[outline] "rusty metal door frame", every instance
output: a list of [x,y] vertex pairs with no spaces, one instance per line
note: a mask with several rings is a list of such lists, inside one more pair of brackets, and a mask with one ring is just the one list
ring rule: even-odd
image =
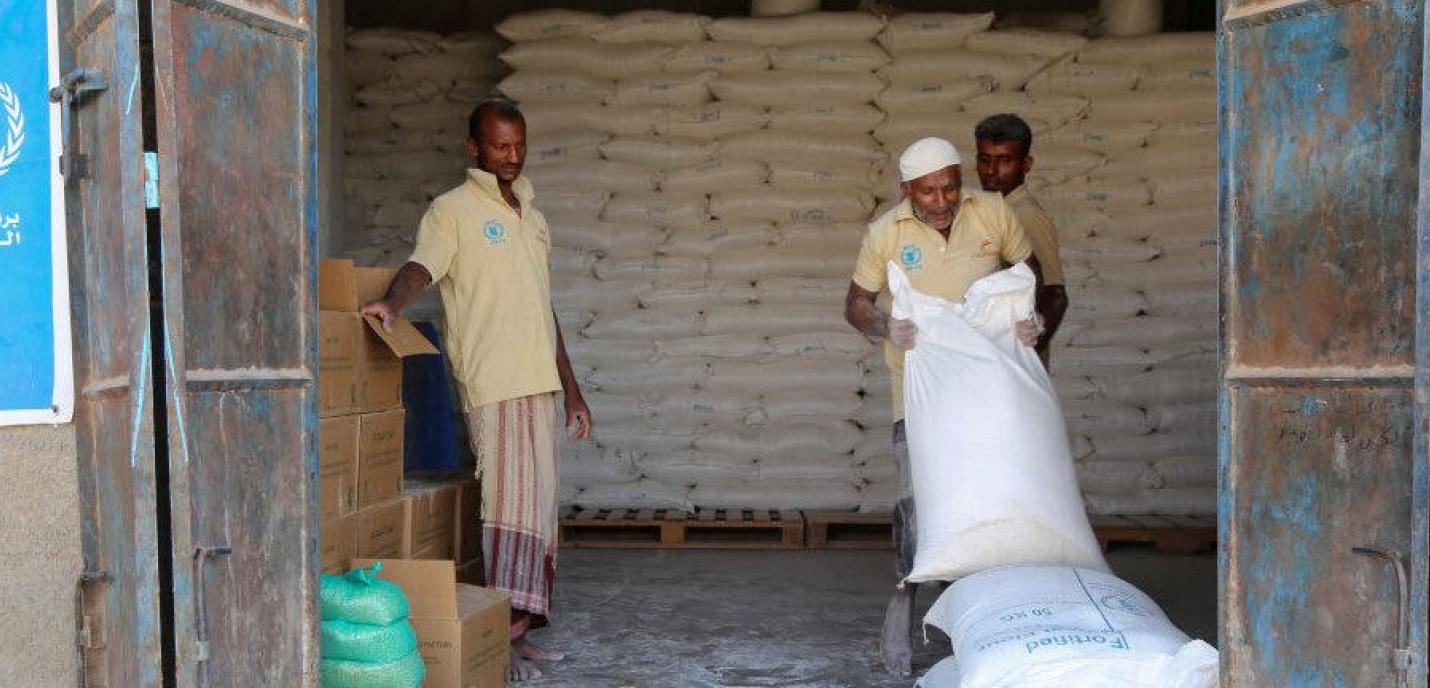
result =
[[1424,6],[1413,0],[1221,0],[1218,24],[1221,283],[1219,438],[1220,618],[1224,687],[1255,688],[1265,685],[1377,685],[1426,688],[1426,352],[1430,346],[1427,220],[1429,166],[1420,149],[1427,139]]
[[[1430,21],[1425,21],[1423,29],[1421,136],[1419,183],[1416,286],[1417,294],[1415,401],[1416,406],[1414,448],[1415,455],[1413,522],[1411,557],[1409,614],[1411,619],[1423,620],[1430,616],[1430,99],[1424,96],[1430,92]],[[1409,649],[1418,655],[1417,683],[1412,683],[1413,688],[1426,688],[1430,680],[1427,667],[1430,662],[1430,639],[1425,623],[1413,623],[1409,631]]]

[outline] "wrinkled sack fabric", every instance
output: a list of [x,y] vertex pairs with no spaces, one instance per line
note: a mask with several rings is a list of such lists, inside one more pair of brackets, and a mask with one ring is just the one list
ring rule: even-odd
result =
[[1022,263],[974,282],[961,305],[914,290],[900,267],[891,261],[888,270],[894,317],[912,319],[917,327],[916,344],[906,355],[904,389],[906,427],[917,516],[918,546],[909,582],[956,579],[988,568],[1021,564],[1061,564],[1108,571],[1088,521],[1077,482],[1062,415],[1052,384],[1033,349],[1016,342],[1015,324],[1032,316],[1036,281],[1032,269]]

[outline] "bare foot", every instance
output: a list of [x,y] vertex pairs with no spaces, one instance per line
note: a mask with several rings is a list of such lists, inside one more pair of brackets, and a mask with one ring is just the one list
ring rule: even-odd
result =
[[513,648],[509,672],[512,683],[529,681],[541,678],[542,672],[533,664],[529,661],[520,657],[515,649]]
[[912,672],[911,622],[915,585],[907,584],[901,589],[896,589],[887,606],[879,643],[879,653],[882,664],[889,673],[898,676],[909,676]]
[[566,658],[564,653],[541,647],[524,638],[513,643],[513,650],[516,654],[524,659],[542,661],[560,661]]

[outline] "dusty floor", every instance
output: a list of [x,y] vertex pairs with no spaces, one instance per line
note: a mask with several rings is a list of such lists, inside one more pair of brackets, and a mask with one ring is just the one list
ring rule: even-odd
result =
[[[889,552],[759,552],[562,550],[553,626],[532,638],[570,653],[562,663],[545,665],[546,675],[531,687],[609,688],[735,688],[739,687],[888,688],[911,686],[914,681],[889,678],[878,668],[875,639],[887,593],[893,583]],[[1216,555],[1164,556],[1148,548],[1115,549],[1108,557],[1115,571],[1158,601],[1173,621],[1190,635],[1214,642],[1216,626]],[[949,653],[945,641],[917,648],[915,675]],[[928,589],[919,598],[919,616],[934,601],[936,594]]]

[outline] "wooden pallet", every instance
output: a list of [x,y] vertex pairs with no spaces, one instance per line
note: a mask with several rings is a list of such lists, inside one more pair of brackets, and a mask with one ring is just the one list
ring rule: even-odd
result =
[[806,546],[813,549],[878,550],[888,550],[893,548],[892,528],[892,513],[871,513],[807,511],[803,513],[806,525]]
[[691,515],[679,510],[657,510],[607,509],[588,511],[567,509],[560,519],[562,546],[578,548],[644,548],[760,550],[783,549],[801,549],[804,545],[804,521],[797,511],[702,509]]
[[1153,544],[1160,553],[1185,555],[1215,549],[1217,542],[1217,525],[1215,516],[1183,516],[1130,515],[1126,516],[1090,516],[1097,539],[1105,552],[1114,544]]

